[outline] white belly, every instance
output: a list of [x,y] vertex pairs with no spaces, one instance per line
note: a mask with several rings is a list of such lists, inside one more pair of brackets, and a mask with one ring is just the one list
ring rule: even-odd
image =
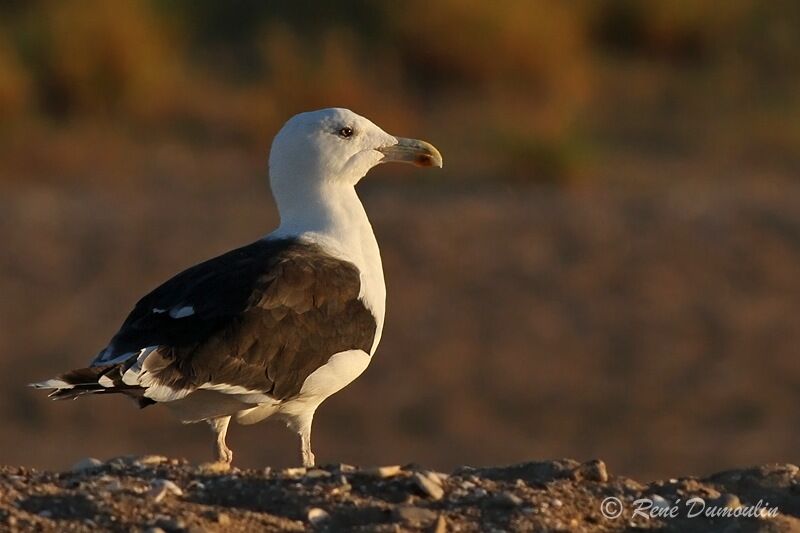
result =
[[236,415],[236,420],[241,424],[253,424],[273,415],[277,415],[286,419],[290,426],[296,426],[295,420],[301,420],[312,416],[317,407],[327,398],[342,389],[358,377],[368,367],[371,357],[362,350],[350,350],[334,354],[327,363],[310,374],[305,380],[298,396],[290,400],[276,404],[267,404],[240,411]]

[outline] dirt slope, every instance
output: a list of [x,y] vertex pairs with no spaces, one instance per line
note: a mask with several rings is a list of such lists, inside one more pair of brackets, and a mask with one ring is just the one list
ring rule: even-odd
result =
[[[46,472],[14,467],[0,467],[0,531],[194,531],[301,531],[305,530],[350,531],[613,531],[652,529],[675,531],[800,531],[800,475],[795,465],[771,465],[720,473],[704,479],[686,478],[644,483],[609,474],[603,462],[548,461],[493,468],[460,468],[448,475],[413,466],[362,469],[346,465],[329,465],[318,469],[258,470],[220,470],[156,456],[118,458],[105,462],[86,458],[68,472]],[[708,517],[711,513],[743,516]],[[634,517],[637,504],[643,512]]]

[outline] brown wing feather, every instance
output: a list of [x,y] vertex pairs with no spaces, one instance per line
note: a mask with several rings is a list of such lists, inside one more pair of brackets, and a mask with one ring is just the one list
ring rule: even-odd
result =
[[290,247],[277,256],[258,280],[249,305],[225,327],[201,344],[171,349],[163,355],[173,362],[155,374],[157,380],[179,388],[195,388],[207,383],[237,385],[249,390],[263,391],[277,399],[287,399],[297,394],[308,375],[327,362],[331,355],[345,350],[360,349],[369,352],[375,332],[375,318],[359,299],[360,277],[356,266],[327,255],[317,247],[304,244]]
[[[376,330],[375,318],[359,298],[360,278],[358,269],[351,263],[334,258],[315,245],[288,239],[261,240],[199,264],[175,276],[140,300],[108,347],[99,354],[90,368],[73,371],[59,378],[73,388],[57,389],[55,396],[72,397],[87,393],[121,392],[141,398],[144,389],[125,384],[121,377],[134,364],[140,351],[151,347],[142,365],[152,384],[166,385],[175,390],[190,391],[207,384],[226,384],[266,393],[282,401],[298,394],[306,378],[336,353],[353,349],[370,350]],[[190,307],[194,312],[180,318],[172,317],[168,311]],[[102,386],[96,381],[104,376],[113,381],[113,386]]]

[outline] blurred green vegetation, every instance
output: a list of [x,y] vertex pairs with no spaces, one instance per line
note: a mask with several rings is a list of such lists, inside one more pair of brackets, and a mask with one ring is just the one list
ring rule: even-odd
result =
[[364,0],[272,2],[253,0],[29,0],[0,3],[0,136],[10,141],[0,153],[1,178],[34,179],[16,159],[27,150],[47,151],[48,139],[95,130],[124,142],[159,139],[208,147],[232,144],[263,158],[264,146],[283,121],[298,111],[333,105],[349,107],[400,133],[423,133],[446,151],[450,175],[558,182],[604,177],[608,166],[637,157],[682,160],[702,157],[711,164],[767,162],[771,167],[798,170],[800,160],[800,4],[792,1],[624,0],[503,0],[496,2],[461,0],[371,2]]

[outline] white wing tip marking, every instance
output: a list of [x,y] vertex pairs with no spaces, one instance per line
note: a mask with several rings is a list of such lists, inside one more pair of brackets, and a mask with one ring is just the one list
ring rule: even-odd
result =
[[34,388],[41,389],[69,389],[75,386],[60,379],[50,379],[45,381],[34,383],[29,384],[29,386]]
[[179,319],[187,317],[193,315],[195,312],[193,306],[185,306],[181,307],[177,307],[170,309],[169,316],[174,319]]

